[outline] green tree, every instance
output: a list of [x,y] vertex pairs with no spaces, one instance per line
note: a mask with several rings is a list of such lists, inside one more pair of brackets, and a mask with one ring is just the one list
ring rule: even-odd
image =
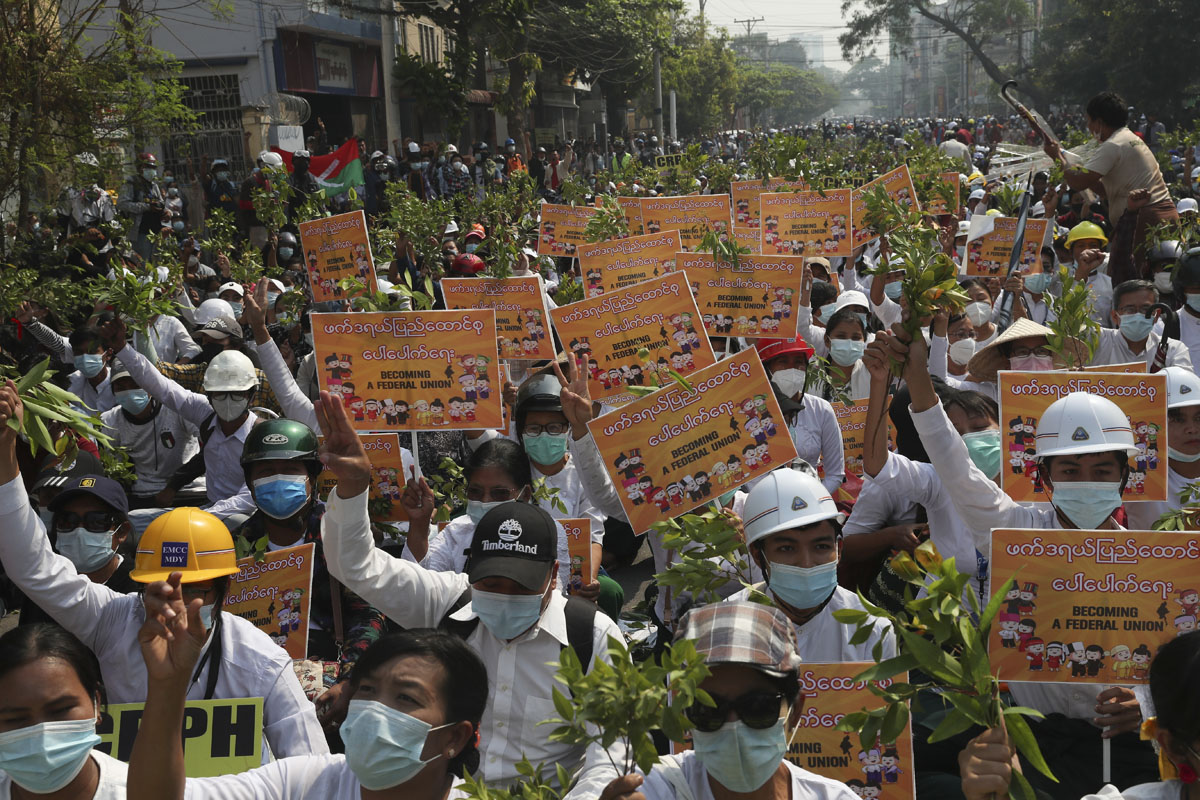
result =
[[676,29],[676,40],[679,46],[678,55],[662,59],[662,78],[664,97],[673,88],[677,94],[678,130],[681,136],[689,136],[732,125],[739,88],[737,57],[729,46],[729,35],[722,29],[711,35],[698,18],[688,18],[680,21]]

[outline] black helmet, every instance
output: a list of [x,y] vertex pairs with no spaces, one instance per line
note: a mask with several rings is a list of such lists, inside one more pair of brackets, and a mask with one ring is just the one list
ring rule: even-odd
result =
[[1200,247],[1194,247],[1186,252],[1179,260],[1178,264],[1172,271],[1172,284],[1177,297],[1182,300],[1186,294],[1186,289],[1190,287],[1200,287]]
[[1181,243],[1177,240],[1168,240],[1160,242],[1150,249],[1147,255],[1147,261],[1153,263],[1174,262],[1180,260],[1184,254],[1184,250]]
[[278,238],[277,242],[279,247],[288,246],[292,247],[294,251],[298,246],[298,241],[296,237],[292,232],[286,231],[282,231],[278,234]]
[[561,392],[561,384],[556,375],[543,373],[529,378],[519,388],[515,404],[514,419],[518,435],[523,430],[525,419],[529,411],[562,411]]

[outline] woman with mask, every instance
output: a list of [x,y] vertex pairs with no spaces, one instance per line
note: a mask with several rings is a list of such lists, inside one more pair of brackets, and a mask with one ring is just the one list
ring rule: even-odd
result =
[[834,284],[824,281],[812,279],[809,269],[806,265],[802,275],[801,290],[797,310],[798,333],[813,349],[817,356],[826,357],[828,353],[824,342],[825,328],[831,316],[837,310],[838,290]]
[[341,734],[348,745],[346,755],[302,755],[284,758],[245,773],[209,778],[185,778],[183,744],[178,732],[183,724],[187,683],[202,650],[203,636],[194,633],[199,622],[195,601],[187,602],[176,577],[148,588],[146,596],[147,619],[139,636],[151,686],[128,769],[129,796],[178,800],[277,798],[324,800],[360,800],[365,797],[449,800],[466,796],[459,790],[463,771],[472,772],[478,766],[477,732],[486,704],[489,677],[479,657],[457,636],[439,631],[404,631],[381,639],[364,652],[349,684],[353,697]]
[[827,401],[844,397],[854,402],[868,397],[870,377],[861,360],[867,341],[865,313],[857,310],[852,306],[847,306],[834,313],[826,329],[824,340],[829,353],[828,373],[832,384],[822,387],[822,395]]
[[[1053,331],[1026,318],[1017,320],[987,346],[979,349],[967,364],[967,372],[972,378],[969,388],[983,393],[993,400],[997,400],[996,373],[1001,370],[1046,371],[1067,367],[1066,360],[1060,355],[1051,350],[1048,343]],[[1086,348],[1078,340],[1070,339],[1068,343],[1074,350],[1076,364],[1083,364],[1086,359]]]
[[243,298],[245,294],[245,288],[240,284],[232,280],[221,285],[218,289],[218,299],[224,300],[229,303],[234,313],[234,319],[240,323],[243,312]]
[[[1200,661],[1200,632],[1192,632],[1177,637],[1161,647],[1149,666],[1149,691],[1158,715],[1148,719],[1142,731],[1158,747],[1159,781],[1137,785],[1121,790],[1114,785],[1105,785],[1082,800],[1195,800],[1199,795],[1196,776],[1200,769],[1200,696],[1195,679],[1196,664]],[[1006,795],[1012,780],[1012,769],[1020,769],[1015,749],[1004,728],[988,729],[973,739],[959,756],[962,792],[967,800],[985,800]],[[1100,787],[1094,768],[1089,775],[1092,787]],[[1070,795],[1062,792],[1061,797],[1077,797],[1078,793]],[[1051,765],[1057,775],[1061,773],[1057,765]]]
[[824,471],[823,483],[831,494],[840,487],[845,477],[845,460],[840,427],[830,402],[816,395],[806,393],[808,363],[813,355],[812,349],[802,340],[758,339],[755,347],[770,378],[774,393],[786,420],[799,458],[814,466],[821,465]]
[[[1200,479],[1200,380],[1191,369],[1170,365],[1161,371],[1167,378],[1168,429],[1166,439],[1167,447],[1168,481],[1167,500],[1162,502],[1139,502],[1126,505],[1129,527],[1134,530],[1149,530],[1160,517],[1181,507],[1181,495],[1186,487]],[[1161,438],[1159,448],[1147,451],[1147,456],[1162,459]]]
[[[924,341],[913,341],[900,329],[878,337],[884,348],[880,355],[904,363],[903,374],[911,394],[912,421],[953,506],[969,531],[989,531],[995,528],[1123,530],[1112,516],[1122,505],[1122,492],[1130,472],[1128,457],[1137,453],[1128,417],[1116,404],[1104,397],[1076,391],[1051,403],[1038,421],[1035,456],[1038,474],[1051,504],[1019,505],[973,464],[970,449],[950,419],[946,406],[939,401],[928,371]],[[1138,701],[1130,687],[1100,687],[1097,694],[1079,692],[1076,688],[1050,684],[1011,682],[1009,687],[1019,704],[1040,710],[1048,717],[1031,725],[1038,740],[1056,741],[1056,773],[1061,777],[1087,775],[1100,756],[1101,739],[1109,739],[1123,751],[1113,758],[1115,779],[1134,778],[1153,755],[1135,736],[1140,714]],[[1056,796],[1070,796],[1071,787],[1053,790]]]
[[746,601],[731,601],[695,608],[682,617],[675,641],[691,640],[711,672],[698,686],[716,702],[715,708],[698,702],[686,711],[692,726],[693,748],[677,756],[665,756],[645,776],[635,773],[612,780],[601,795],[601,800],[685,800],[689,798],[735,797],[756,800],[791,798],[798,800],[856,800],[857,796],[846,784],[803,770],[784,758],[788,746],[786,731],[799,720],[803,705],[798,676],[802,658],[789,621],[778,609]]
[[[943,311],[934,315],[929,341],[931,374],[940,379],[951,388],[987,394],[994,393],[994,385],[981,383],[968,371],[968,365],[976,352],[982,347],[977,340],[977,333],[970,320],[964,315],[950,316]],[[993,325],[993,336],[997,336]]]
[[58,800],[125,800],[127,765],[93,748],[101,742],[96,730],[106,700],[97,659],[74,635],[55,625],[42,623],[21,626],[0,636],[0,750],[0,797],[24,800],[52,795]]
[[992,319],[994,314],[993,297],[986,282],[979,278],[969,278],[961,282],[960,286],[968,295],[970,301],[963,312],[975,330],[977,347],[982,348],[991,342],[999,333],[998,329],[993,323]]

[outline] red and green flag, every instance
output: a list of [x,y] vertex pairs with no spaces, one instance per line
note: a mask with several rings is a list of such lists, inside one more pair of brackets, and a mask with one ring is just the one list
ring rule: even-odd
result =
[[[354,188],[359,192],[364,184],[364,177],[357,139],[352,139],[335,151],[326,155],[311,156],[309,170],[330,198]],[[292,153],[273,148],[273,152],[278,153],[283,159],[288,171],[292,171]]]

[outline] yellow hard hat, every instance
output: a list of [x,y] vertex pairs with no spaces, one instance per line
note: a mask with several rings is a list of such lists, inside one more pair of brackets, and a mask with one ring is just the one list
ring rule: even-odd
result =
[[986,213],[987,216],[997,217],[1002,215],[1001,209],[989,209]]
[[1065,244],[1066,248],[1070,249],[1074,242],[1082,240],[1093,239],[1099,240],[1103,244],[1107,244],[1108,240],[1104,233],[1103,229],[1095,223],[1088,221],[1083,221],[1074,226],[1069,232]]
[[223,576],[235,574],[239,571],[232,534],[221,520],[208,512],[192,507],[181,507],[160,515],[150,523],[138,544],[134,569],[130,573],[131,579],[144,583],[166,580],[171,572],[181,571],[183,583],[200,582]]

